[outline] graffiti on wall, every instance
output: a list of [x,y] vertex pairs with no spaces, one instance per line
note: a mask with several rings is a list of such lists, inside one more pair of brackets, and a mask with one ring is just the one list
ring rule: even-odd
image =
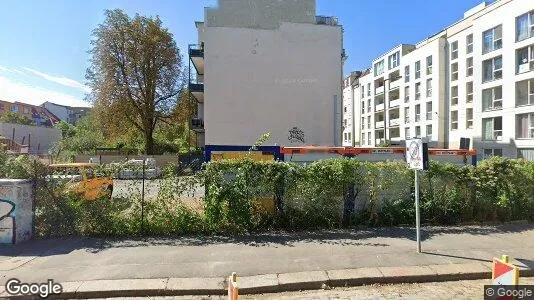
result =
[[305,136],[303,131],[297,127],[294,127],[289,130],[288,140],[292,143],[294,142],[298,142],[305,143]]
[[15,243],[16,234],[15,213],[14,215],[16,204],[9,200],[0,198],[0,244],[10,244]]

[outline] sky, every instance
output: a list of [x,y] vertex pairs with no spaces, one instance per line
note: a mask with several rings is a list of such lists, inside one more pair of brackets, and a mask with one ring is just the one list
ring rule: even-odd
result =
[[[103,10],[120,8],[130,15],[139,14],[150,16],[160,16],[165,27],[169,28],[182,54],[186,58],[187,44],[198,42],[194,22],[203,20],[203,7],[216,5],[216,0],[14,0],[0,0],[0,100],[17,101],[38,105],[46,101],[75,106],[90,106],[83,98],[90,90],[85,84],[85,73],[88,66],[91,33],[94,28],[103,21]],[[397,45],[403,43],[416,43],[461,19],[465,11],[483,1],[481,0],[317,0],[317,15],[337,16],[344,29],[344,44],[348,57],[343,70],[344,74],[368,68],[373,59]]]

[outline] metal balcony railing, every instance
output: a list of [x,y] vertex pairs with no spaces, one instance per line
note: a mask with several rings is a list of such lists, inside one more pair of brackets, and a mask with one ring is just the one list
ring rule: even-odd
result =
[[316,24],[321,25],[337,26],[339,24],[338,19],[338,18],[330,16],[316,16]]

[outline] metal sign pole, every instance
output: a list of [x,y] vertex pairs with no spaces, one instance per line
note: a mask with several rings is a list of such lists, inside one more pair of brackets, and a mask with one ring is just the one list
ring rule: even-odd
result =
[[415,174],[415,199],[416,219],[416,230],[417,248],[417,252],[421,254],[421,249],[420,228],[420,217],[419,196],[419,173],[417,169],[414,170]]

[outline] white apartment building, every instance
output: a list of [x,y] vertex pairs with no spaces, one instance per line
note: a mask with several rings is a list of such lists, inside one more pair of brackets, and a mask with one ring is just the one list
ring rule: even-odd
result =
[[253,145],[263,133],[270,133],[271,139],[265,143],[271,145],[341,145],[341,88],[343,51],[342,46],[342,29],[336,18],[316,16],[316,0],[295,0],[289,1],[267,0],[219,0],[217,7],[205,7],[204,22],[197,22],[198,36],[198,45],[190,45],[189,52],[190,61],[196,70],[196,78],[190,80],[189,88],[198,103],[197,115],[192,121],[192,127],[198,132],[197,141],[199,146],[210,145]]
[[[534,0],[500,0],[488,5],[483,3],[466,12],[463,19],[421,42],[415,45],[400,45],[372,61],[370,74],[358,77],[358,84],[354,86],[353,112],[347,123],[358,122],[351,139],[343,142],[347,145],[376,146],[384,143],[395,145],[411,137],[427,137],[431,147],[442,147],[456,149],[460,147],[460,138],[470,138],[472,148],[478,149],[480,158],[492,155],[501,155],[509,157],[521,157],[534,160]],[[347,92],[350,87],[344,87],[344,96]],[[349,119],[349,113],[342,117]]]

